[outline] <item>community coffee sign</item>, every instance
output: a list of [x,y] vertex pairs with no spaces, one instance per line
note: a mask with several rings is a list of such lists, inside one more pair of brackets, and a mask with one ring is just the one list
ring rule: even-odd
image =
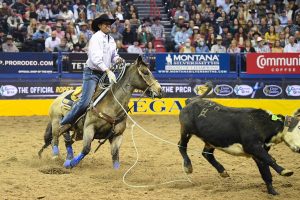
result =
[[250,74],[300,74],[300,54],[298,53],[284,53],[286,54],[278,53],[266,53],[262,54],[254,53],[248,53],[247,56],[247,73]]

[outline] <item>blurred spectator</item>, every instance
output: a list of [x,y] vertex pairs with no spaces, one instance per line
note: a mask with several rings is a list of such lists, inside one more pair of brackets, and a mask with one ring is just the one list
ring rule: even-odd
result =
[[165,38],[164,30],[164,26],[161,23],[161,18],[157,16],[157,17],[154,18],[154,23],[151,27],[151,31],[155,39],[160,39],[164,40]]
[[192,34],[190,38],[191,38],[191,42],[194,43],[195,37],[197,34],[200,34],[199,27],[198,26],[194,26],[193,29],[193,30]]
[[74,20],[74,15],[72,11],[67,9],[69,8],[65,5],[64,5],[61,10],[59,14],[60,18],[61,16],[62,18],[63,19],[68,23]]
[[144,45],[148,43],[153,41],[154,37],[153,35],[150,31],[145,25],[142,25],[142,29],[140,33],[138,33],[137,37],[140,44],[144,44]]
[[35,45],[36,51],[41,52],[43,52],[45,48],[45,39],[49,37],[48,33],[46,32],[45,31],[45,26],[40,26],[38,30],[33,34],[32,39],[35,43]]
[[16,12],[16,10],[11,10],[11,16],[8,17],[7,21],[9,30],[9,34],[11,35],[19,41],[23,42],[24,41],[24,37],[26,34],[26,28],[22,19]]
[[213,45],[217,44],[216,38],[214,33],[213,32],[212,30],[209,34],[208,32],[208,35],[206,45],[207,45],[209,49],[211,49]]
[[204,39],[205,38],[200,38],[198,42],[195,43],[196,47],[195,51],[197,52],[195,53],[208,53],[209,51],[209,49],[207,45],[205,44]]
[[288,21],[288,17],[286,15],[286,10],[283,9],[281,12],[281,16],[279,16],[279,19],[281,23],[281,26],[284,27],[287,25]]
[[123,39],[123,35],[121,33],[117,32],[116,26],[114,25],[115,24],[111,25],[111,31],[110,36],[112,36],[116,42],[118,40],[122,41]]
[[[81,0],[76,0],[76,4],[73,7],[73,12],[75,21],[76,20],[78,19],[80,15],[84,15],[86,18],[87,12],[87,10],[85,6]],[[87,18],[83,19],[86,20],[86,19]]]
[[280,24],[280,20],[277,18],[275,18],[274,23],[275,31],[276,33],[280,33],[283,29],[283,28]]
[[122,34],[123,33],[125,28],[123,22],[122,24],[118,18],[116,18],[116,20],[114,24],[115,27],[116,25],[117,32],[121,33]]
[[40,26],[44,26],[45,28],[45,32],[46,32],[50,35],[52,31],[51,27],[48,25],[46,18],[42,18],[40,21],[40,23],[38,27],[38,30]]
[[251,20],[253,23],[253,24],[257,24],[256,25],[260,23],[259,17],[258,19],[256,15],[256,10],[254,9],[252,9],[248,12],[250,13],[250,17],[249,15],[247,21]]
[[288,41],[285,36],[285,34],[283,31],[279,33],[279,36],[280,46],[284,48],[285,46],[288,42]]
[[80,25],[80,30],[79,34],[81,33],[85,35],[86,39],[89,41],[93,34],[93,33],[92,31],[88,29],[88,24],[84,22],[82,22],[78,25]]
[[91,7],[94,7],[96,12],[100,12],[100,8],[101,10],[99,3],[98,5],[97,0],[91,0],[89,1],[84,2],[87,3],[85,4],[89,3],[87,6],[87,12],[93,8]]
[[148,54],[150,53],[154,53],[157,51],[155,50],[157,49],[153,48],[153,44],[150,40],[149,43],[148,41],[145,47],[144,52],[144,53]]
[[11,35],[7,35],[6,40],[2,45],[2,51],[5,52],[19,52],[19,50],[16,46],[13,41],[13,37]]
[[25,13],[29,18],[30,19],[34,18],[35,19],[37,20],[38,18],[38,13],[37,15],[35,4],[31,3],[30,2],[29,8]]
[[27,7],[23,2],[23,0],[16,0],[15,3],[14,2],[11,6],[10,4],[10,8],[16,10],[17,13],[23,15],[25,14]]
[[43,3],[40,3],[38,9],[37,8],[36,12],[38,16],[38,20],[42,20],[40,19],[44,18],[48,20],[49,18],[49,13],[47,9],[45,8]]
[[175,40],[175,45],[176,43],[175,48],[178,50],[179,49],[181,45],[183,45],[188,38],[189,38],[189,34],[188,34],[186,25],[184,24],[182,25],[181,26],[181,30],[177,32],[176,31],[174,42]]
[[177,23],[174,23],[174,24],[171,31],[171,36],[174,40],[175,37],[175,34],[182,29],[181,28],[181,27],[184,23],[184,18],[183,16],[179,16],[178,19]]
[[276,42],[274,41],[279,39],[279,35],[275,32],[275,28],[274,26],[270,26],[269,29],[270,30],[265,33],[265,38],[266,42],[268,42],[269,44],[273,44]]
[[83,53],[84,51],[80,48],[79,44],[74,44],[72,52],[75,53]]
[[60,43],[61,42],[60,38],[56,37],[56,33],[54,30],[51,34],[51,36],[46,39],[45,42],[45,51],[48,52],[53,52],[56,46],[57,47]]
[[37,27],[37,23],[36,19],[32,18],[28,27],[27,28],[27,34],[26,39],[32,39],[32,35],[36,32],[38,28]]
[[129,25],[127,28],[126,27],[123,33],[123,42],[125,45],[132,44],[133,44],[134,40],[136,40],[137,36],[135,32],[134,33]]
[[239,26],[240,28],[239,22],[237,18],[235,18],[232,23],[230,27],[230,33],[231,31],[232,35],[235,35],[237,33],[238,33]]
[[272,48],[271,52],[274,53],[283,53],[283,49],[280,45],[280,42],[278,38],[277,40],[275,40],[274,46]]
[[2,8],[0,5],[0,27],[2,27],[5,33],[7,33],[8,27],[8,22],[7,20],[8,18],[11,14],[10,8],[8,6],[6,2],[2,2]]
[[140,24],[140,21],[137,17],[136,13],[132,13],[131,15],[131,19],[128,21],[130,21],[131,27],[133,30],[134,31],[136,31]]
[[139,43],[136,39],[133,43],[133,45],[129,45],[127,51],[128,53],[143,54],[143,51],[139,45]]
[[53,21],[53,22],[59,17],[60,11],[59,6],[57,4],[53,4],[51,7],[51,9],[49,9],[49,20]]
[[264,40],[260,37],[258,37],[257,40],[257,46],[255,48],[256,53],[270,53],[271,51],[268,45],[265,45]]
[[237,42],[234,38],[231,42],[231,44],[227,50],[227,53],[240,53],[241,49],[238,47],[237,46]]
[[87,12],[87,18],[88,20],[92,20],[96,18],[99,14],[99,11],[97,11],[97,7],[95,3],[91,3],[88,7]]
[[123,9],[121,5],[118,5],[115,12],[115,18],[118,18],[120,20],[124,20],[124,14]]
[[219,34],[216,39],[217,43],[218,44],[213,45],[211,49],[211,53],[226,53],[226,49],[223,45],[222,47],[222,42],[223,40],[221,36]]
[[82,33],[81,32],[78,38],[78,45],[79,45],[81,49],[85,51],[88,43],[88,41],[84,34]]
[[274,20],[275,20],[274,16],[274,12],[271,10],[269,10],[266,12],[267,16],[267,23],[269,26],[274,24]]
[[139,18],[138,15],[138,11],[136,7],[132,4],[128,6],[130,7],[129,8],[128,13],[127,13],[125,18],[128,19],[132,19],[132,14],[135,13],[136,15],[137,20]]
[[230,10],[228,14],[230,21],[232,21],[237,18],[238,14],[236,5],[231,5],[230,8]]
[[267,18],[266,17],[262,17],[261,20],[259,28],[259,32],[263,35],[265,35],[268,30],[269,30],[267,22]]
[[187,39],[182,47],[181,47],[179,52],[182,53],[195,53],[195,49],[192,45],[191,47],[191,40],[189,39]]
[[54,52],[70,52],[70,50],[67,46],[66,44],[67,44],[66,38],[62,38],[59,45],[54,48]]
[[299,45],[295,43],[295,39],[294,36],[290,36],[289,38],[289,42],[284,48],[284,52],[287,53],[295,53],[300,52],[300,47]]
[[179,5],[177,11],[176,11],[174,16],[175,22],[178,20],[179,16],[183,16],[186,21],[189,21],[189,13],[185,10],[183,5]]
[[189,33],[190,37],[193,35],[194,30],[193,29],[195,25],[193,20],[190,20],[188,25],[188,29],[187,32]]
[[289,18],[287,26],[289,27],[290,33],[291,35],[295,35],[295,32],[299,30],[300,30],[299,24],[294,24],[292,20],[290,19]]
[[244,53],[248,53],[248,52],[252,53],[256,51],[255,50],[252,46],[251,41],[247,39],[246,41],[245,39],[245,43],[244,47],[241,48],[241,52]]
[[262,2],[258,4],[257,13],[257,17],[261,19],[261,18],[266,16],[266,5]]
[[65,37],[65,31],[62,31],[62,24],[61,23],[57,23],[55,27],[56,36],[61,39]]

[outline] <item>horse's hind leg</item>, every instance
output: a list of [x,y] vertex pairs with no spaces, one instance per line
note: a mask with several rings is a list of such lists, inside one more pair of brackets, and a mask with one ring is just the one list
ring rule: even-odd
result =
[[119,169],[120,165],[119,158],[119,150],[122,143],[123,136],[122,134],[119,134],[115,135],[111,138],[109,140],[111,144],[111,152],[113,164],[113,168],[115,169]]
[[178,141],[179,150],[183,158],[184,162],[184,169],[186,173],[192,173],[193,171],[193,170],[192,166],[191,161],[187,153],[187,145],[192,135],[188,133],[187,132],[182,124],[181,129],[181,138],[179,142]]
[[65,167],[68,168],[72,168],[79,164],[82,159],[90,152],[91,148],[91,142],[93,141],[94,135],[95,134],[94,127],[93,125],[90,125],[84,128],[83,143],[83,150],[75,157],[71,160],[66,160],[64,164]]
[[52,126],[51,122],[49,122],[45,131],[44,136],[44,143],[45,143],[38,153],[40,159],[42,156],[43,150],[46,149],[50,144],[51,146],[52,136]]
[[73,144],[71,136],[69,132],[67,132],[62,136],[64,136],[65,144],[67,152],[66,160],[70,160],[73,159],[74,155],[73,153],[72,142]]

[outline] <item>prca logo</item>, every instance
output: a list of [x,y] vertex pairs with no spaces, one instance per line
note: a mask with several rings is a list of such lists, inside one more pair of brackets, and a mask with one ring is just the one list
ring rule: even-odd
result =
[[236,85],[234,89],[235,94],[238,96],[247,96],[252,94],[253,92],[253,88],[251,86],[247,85]]
[[264,89],[263,87],[263,92],[266,96],[273,97],[280,96],[278,95],[282,94],[282,88],[280,86],[274,85],[265,85]]
[[3,96],[9,97],[14,96],[18,93],[18,90],[15,86],[11,85],[4,85],[0,87],[0,95]]
[[300,96],[300,85],[288,85],[286,89],[286,92],[288,96]]
[[215,94],[218,96],[228,96],[232,94],[233,92],[233,88],[229,85],[223,84],[219,84],[221,85],[216,85],[216,87],[214,89]]

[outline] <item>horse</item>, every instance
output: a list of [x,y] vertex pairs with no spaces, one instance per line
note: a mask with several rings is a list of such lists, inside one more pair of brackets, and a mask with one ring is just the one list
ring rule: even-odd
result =
[[[83,149],[75,158],[73,154],[71,133],[64,133],[65,144],[67,151],[67,156],[63,167],[70,168],[74,167],[91,151],[91,142],[95,139],[105,139],[105,141],[108,139],[111,145],[111,151],[113,166],[116,170],[120,167],[119,158],[119,151],[122,141],[122,136],[126,126],[127,115],[123,108],[128,108],[128,104],[133,92],[137,89],[142,91],[149,96],[161,98],[162,96],[162,90],[160,85],[154,77],[146,63],[143,61],[140,55],[133,64],[127,65],[124,73],[117,83],[113,84],[102,99],[92,106],[89,107],[84,117],[80,118],[76,124],[72,127],[72,131],[74,131],[73,137],[77,140],[83,140]],[[68,111],[62,109],[62,103],[66,96],[74,91],[66,91],[55,99],[50,108],[50,120],[47,126],[44,136],[44,145],[39,152],[39,156],[41,157],[43,150],[52,144],[53,157],[58,157],[59,153],[58,145],[59,139],[58,129],[59,129],[61,119]],[[94,94],[99,93],[99,87]]]

